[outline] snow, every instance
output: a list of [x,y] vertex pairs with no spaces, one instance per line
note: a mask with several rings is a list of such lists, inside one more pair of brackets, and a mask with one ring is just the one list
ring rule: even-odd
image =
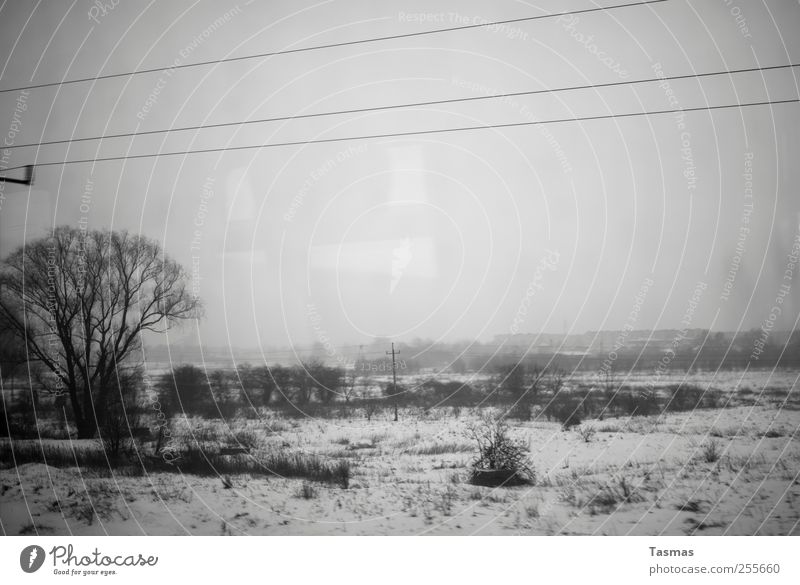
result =
[[[6,534],[273,534],[399,534],[800,534],[800,450],[796,436],[800,418],[796,411],[757,406],[669,414],[664,416],[584,422],[596,431],[587,443],[577,430],[563,431],[558,424],[545,422],[511,423],[512,434],[528,443],[538,482],[532,486],[491,489],[466,483],[472,454],[465,430],[478,416],[472,409],[434,411],[424,419],[392,421],[388,417],[368,423],[363,418],[290,420],[271,433],[264,422],[242,421],[262,434],[262,447],[310,452],[330,458],[348,457],[356,466],[349,490],[315,482],[307,500],[302,494],[303,480],[268,476],[232,476],[229,490],[220,478],[164,473],[133,477],[29,464],[0,471],[0,518]],[[710,441],[716,442],[722,455],[718,461],[706,461],[703,450]]]

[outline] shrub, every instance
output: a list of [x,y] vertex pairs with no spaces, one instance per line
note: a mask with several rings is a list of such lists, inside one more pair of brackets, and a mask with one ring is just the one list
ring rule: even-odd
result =
[[12,443],[0,443],[0,461],[5,465],[15,464],[19,466],[27,463],[43,463],[56,468],[78,467],[82,469],[105,470],[109,469],[109,461],[104,451],[98,444],[87,446],[79,444],[65,443],[45,443],[37,441],[16,441]]
[[[216,449],[203,449],[193,445],[188,445],[182,450],[176,453],[174,467],[185,473],[201,475],[243,474],[264,475],[274,474],[290,478],[299,478],[338,485],[344,488],[348,487],[352,472],[350,461],[340,460],[329,462],[317,456],[300,453],[275,452],[264,455],[257,455],[245,453],[230,455],[223,455]],[[173,467],[170,463],[165,467]]]
[[142,382],[142,371],[138,368],[116,368],[116,386],[115,391],[109,393],[108,399],[104,406],[102,415],[98,414],[99,422],[99,438],[107,455],[112,459],[128,455],[135,449],[137,436],[141,429],[141,421],[140,410],[137,405]]
[[329,404],[334,401],[337,397],[343,394],[342,389],[344,382],[344,370],[340,368],[327,366],[319,362],[314,362],[306,366],[308,372],[312,379],[315,393],[320,403],[325,404]]
[[545,406],[542,413],[549,419],[554,418],[563,425],[564,429],[568,429],[574,426],[580,425],[582,421],[581,416],[581,403],[578,397],[568,392],[562,390],[551,399]]
[[456,453],[470,451],[474,448],[470,443],[450,442],[437,442],[435,443],[429,443],[407,448],[402,452],[405,454],[420,456],[431,455],[439,455],[451,453]]
[[234,431],[232,435],[233,441],[233,445],[249,449],[253,449],[259,445],[259,436],[254,430],[245,428]]
[[702,455],[704,460],[709,463],[713,463],[719,460],[721,455],[721,451],[718,442],[713,440],[704,444],[702,451]]
[[116,406],[109,410],[101,427],[99,439],[105,452],[112,460],[121,456],[130,454],[135,448],[134,430],[139,426],[139,416],[129,412],[121,406]]
[[693,513],[704,513],[706,509],[705,503],[701,500],[693,499],[689,499],[687,502],[681,505],[676,505],[676,510],[683,511]]
[[585,443],[590,443],[596,431],[594,427],[588,426],[582,426],[578,428],[578,433],[580,434],[581,438]]
[[199,418],[194,419],[185,419],[187,428],[184,435],[185,440],[192,440],[198,443],[204,444],[211,443],[218,443],[220,439],[218,427],[216,424],[207,422]]
[[67,518],[72,518],[91,526],[97,518],[98,521],[110,520],[114,518],[127,519],[123,505],[124,500],[131,497],[130,493],[115,483],[107,480],[90,478],[83,483],[83,489],[76,490],[60,500],[54,498],[49,507],[50,511],[57,512]]
[[656,394],[653,390],[637,388],[627,388],[618,393],[615,401],[616,405],[621,409],[623,413],[629,416],[647,416],[659,413],[659,407]]
[[450,516],[452,513],[453,504],[457,497],[457,491],[451,485],[447,485],[443,491],[437,494],[434,498],[434,507],[446,516]]
[[723,406],[727,406],[729,400],[725,398],[720,390],[710,389],[706,391],[703,403],[703,408],[719,408],[721,404]]
[[218,476],[238,474],[265,475],[276,474],[286,477],[299,478],[348,487],[352,474],[351,462],[344,460],[327,461],[317,456],[298,453],[270,453],[261,457],[251,454],[222,455],[218,448],[203,446],[194,443],[184,445],[172,452],[170,459],[142,455],[141,464],[138,457],[109,459],[99,443],[90,446],[20,441],[13,444],[13,457],[10,443],[0,443],[0,462],[6,465],[32,463],[43,463],[55,467],[78,467],[85,471],[110,471],[110,467],[131,474],[140,474],[144,472],[177,472],[205,476]]
[[674,411],[685,411],[700,408],[703,400],[704,393],[703,389],[692,385],[679,385],[671,389],[671,395],[668,404],[668,409]]
[[478,452],[472,464],[471,482],[475,484],[496,485],[515,485],[525,483],[533,483],[535,478],[533,469],[529,466],[527,448],[524,444],[509,437],[507,424],[501,419],[486,415],[479,422],[469,428],[469,434],[476,444]]
[[378,401],[374,399],[365,399],[363,406],[364,414],[367,419],[367,421],[371,421],[373,417],[380,414],[383,409],[382,404]]
[[0,420],[2,436],[17,439],[34,439],[39,438],[41,430],[42,414],[43,410],[39,403],[38,397],[33,390],[22,392],[16,403],[7,408],[4,402],[0,416],[4,417]]
[[243,384],[249,384],[256,389],[260,390],[260,403],[264,406],[269,406],[275,396],[278,402],[287,402],[291,398],[293,373],[291,369],[287,367],[277,366],[262,366],[252,370],[252,375],[246,380],[242,380]]
[[572,506],[579,508],[585,508],[592,516],[602,512],[606,514],[616,511],[623,503],[635,503],[645,501],[644,497],[636,486],[625,476],[612,477],[607,483],[601,483],[594,481],[576,483],[574,480],[564,487],[561,496],[563,500]]
[[297,497],[308,500],[317,498],[318,493],[317,488],[312,484],[307,482],[303,482],[299,490],[298,489]]
[[478,393],[469,385],[465,383],[454,381],[447,381],[443,382],[433,379],[431,379],[422,384],[418,393],[413,396],[418,404],[422,404],[444,406],[449,406],[453,407],[454,412],[461,407],[466,406],[470,406],[479,400]]
[[290,368],[290,379],[288,391],[284,388],[284,393],[291,405],[296,408],[304,408],[310,401],[315,388],[315,382],[308,368],[313,364],[302,364]]
[[291,453],[280,452],[269,454],[259,461],[263,468],[262,473],[269,472],[285,477],[294,478],[302,478],[314,481],[338,485],[343,488],[347,489],[352,475],[351,463],[345,459],[328,462],[318,456],[299,453]]
[[604,486],[591,497],[587,503],[588,512],[593,515],[599,512],[606,513],[612,512],[624,503],[634,503],[644,501],[644,497],[639,492],[623,475],[610,482]]
[[157,388],[160,403],[168,417],[180,412],[189,415],[214,416],[217,412],[213,395],[208,380],[204,371],[195,366],[187,364],[176,367],[170,372],[164,374],[158,379]]
[[499,397],[507,398],[513,400],[518,400],[522,398],[525,393],[525,376],[526,372],[525,364],[521,363],[514,363],[510,364],[505,364],[501,365],[496,368],[497,376],[497,386]]
[[524,421],[529,421],[532,417],[532,406],[528,397],[518,399],[508,412],[508,418]]

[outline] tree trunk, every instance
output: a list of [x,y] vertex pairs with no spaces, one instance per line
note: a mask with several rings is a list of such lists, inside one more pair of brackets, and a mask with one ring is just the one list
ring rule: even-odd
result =
[[[98,426],[94,416],[91,393],[88,387],[81,388],[83,401],[82,407],[80,401],[77,397],[77,391],[75,391],[75,399],[72,401],[73,405],[73,413],[78,435],[78,439],[90,439],[96,436]],[[73,391],[71,389],[71,396]]]
[[81,417],[79,420],[76,416],[76,428],[77,426],[78,439],[91,439],[95,437],[97,433],[97,426],[91,417]]

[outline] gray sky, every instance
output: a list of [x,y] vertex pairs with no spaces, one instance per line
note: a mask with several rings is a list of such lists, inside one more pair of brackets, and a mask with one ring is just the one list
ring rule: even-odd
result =
[[[489,338],[497,333],[634,328],[678,328],[687,317],[691,326],[728,330],[757,327],[779,306],[776,328],[794,329],[800,310],[799,267],[785,279],[789,254],[800,235],[800,106],[793,104],[404,137],[38,168],[33,189],[6,183],[0,214],[0,251],[4,256],[26,239],[44,236],[54,223],[134,230],[155,238],[196,277],[194,284],[208,309],[200,335],[210,345],[307,344],[326,338],[337,344],[357,343],[375,336],[442,339]],[[800,62],[800,6],[795,0],[670,2],[647,6],[291,54],[210,66],[0,94],[2,138],[15,144],[402,103],[611,82]],[[366,2],[130,2],[123,0],[104,14],[92,2],[5,2],[0,9],[0,88],[6,88],[497,20],[604,5],[592,2]],[[414,108],[12,150],[5,166],[54,161],[588,116],[797,98],[800,70],[784,70]],[[171,340],[198,339],[190,328],[171,334]],[[776,301],[781,283],[792,285],[782,304]]]

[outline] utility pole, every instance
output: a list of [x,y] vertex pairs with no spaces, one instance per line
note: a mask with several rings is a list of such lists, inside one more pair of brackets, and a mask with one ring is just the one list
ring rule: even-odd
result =
[[398,421],[397,389],[396,374],[396,364],[395,357],[396,353],[400,353],[399,350],[395,352],[394,344],[392,341],[392,347],[391,352],[388,351],[384,352],[388,355],[391,354],[392,358],[393,387],[394,420],[394,421]]

